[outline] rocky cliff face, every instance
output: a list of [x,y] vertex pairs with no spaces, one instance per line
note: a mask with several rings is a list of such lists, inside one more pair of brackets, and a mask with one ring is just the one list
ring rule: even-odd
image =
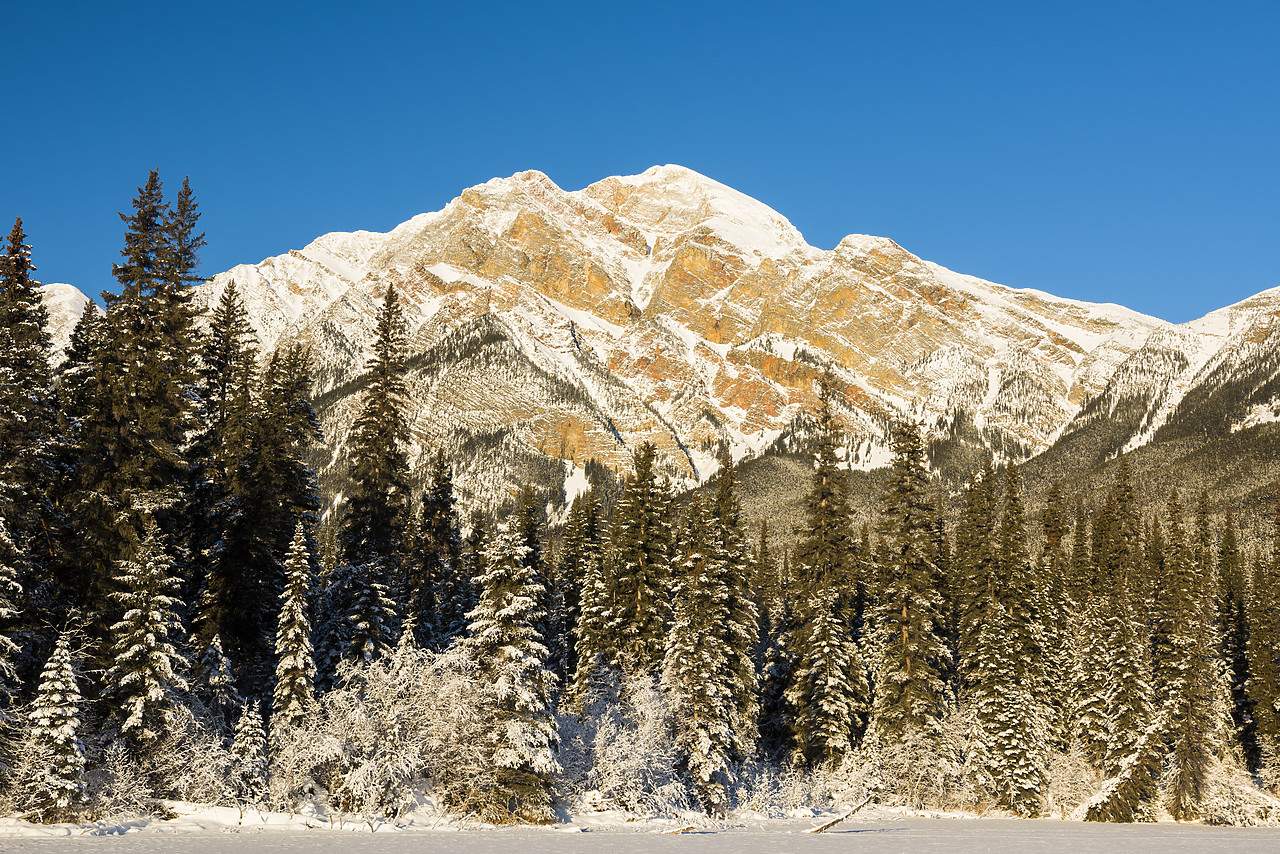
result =
[[[853,234],[829,251],[811,247],[784,217],[759,202],[681,166],[661,166],[566,193],[539,172],[526,172],[468,189],[438,212],[419,215],[388,233],[326,234],[305,248],[217,275],[198,289],[200,305],[213,305],[229,282],[237,283],[265,350],[293,341],[311,345],[316,356],[321,414],[330,446],[323,461],[340,460],[370,345],[378,302],[392,284],[404,297],[411,330],[411,391],[415,463],[442,447],[460,461],[462,495],[475,503],[494,502],[527,477],[546,482],[578,476],[588,459],[625,471],[639,442],[654,441],[672,477],[691,484],[714,473],[717,450],[727,445],[737,457],[758,453],[787,438],[815,401],[815,379],[831,365],[846,384],[849,464],[867,469],[887,461],[886,430],[890,418],[911,417],[940,434],[961,418],[1003,455],[1021,459],[1047,449],[1091,400],[1134,386],[1153,410],[1175,406],[1192,383],[1178,379],[1205,366],[1228,338],[1219,319],[1177,327],[1118,306],[1089,304],[989,283],[921,260],[887,239]],[[1240,328],[1269,313],[1275,300],[1234,308]],[[1155,411],[1133,440],[1160,426]]]

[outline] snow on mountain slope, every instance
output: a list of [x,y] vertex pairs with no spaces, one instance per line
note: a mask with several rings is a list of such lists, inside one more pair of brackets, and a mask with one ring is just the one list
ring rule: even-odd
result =
[[42,300],[48,313],[49,323],[49,331],[52,341],[55,362],[61,362],[63,353],[68,346],[70,337],[76,323],[83,313],[85,305],[91,300],[77,288],[69,284],[52,283],[41,286]]
[[[1004,454],[1022,458],[1047,448],[1089,401],[1138,383],[1155,408],[1135,442],[1148,439],[1215,353],[1271,303],[1262,296],[1179,328],[1119,306],[1090,304],[997,285],[923,261],[886,238],[852,234],[830,251],[809,246],[787,219],[760,202],[688,169],[668,164],[568,193],[534,170],[467,189],[439,211],[418,215],[385,234],[360,232],[327,234],[301,249],[219,274],[198,290],[197,303],[209,307],[234,280],[265,350],[297,341],[314,351],[327,434],[334,449],[344,442],[374,328],[373,317],[388,285],[401,291],[411,331],[414,436],[418,453],[475,442],[571,469],[591,458],[623,471],[640,441],[654,441],[673,476],[694,483],[713,473],[721,446],[739,457],[764,450],[814,403],[815,381],[828,365],[847,383],[845,420],[863,466],[883,458],[889,419],[912,416],[938,432],[964,414]],[[465,487],[496,501],[514,483],[498,479]]]

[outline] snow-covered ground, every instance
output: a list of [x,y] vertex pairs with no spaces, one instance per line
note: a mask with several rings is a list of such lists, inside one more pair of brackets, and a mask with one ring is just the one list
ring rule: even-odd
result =
[[819,835],[805,832],[824,818],[776,820],[738,818],[723,822],[693,821],[693,829],[675,835],[679,822],[652,820],[628,823],[615,815],[575,817],[571,822],[547,827],[492,828],[454,821],[442,822],[414,817],[403,826],[369,825],[349,820],[341,828],[317,824],[315,819],[248,812],[242,820],[236,809],[206,809],[169,821],[40,826],[0,818],[0,852],[116,851],[197,854],[246,849],[267,852],[332,852],[336,854],[462,852],[505,854],[558,854],[562,852],[608,852],[612,854],[648,854],[652,852],[724,852],[728,854],[787,854],[791,852],[943,852],[947,854],[1041,852],[1123,852],[1127,854],[1163,854],[1167,852],[1274,852],[1280,850],[1280,828],[1225,828],[1172,824],[1117,825],[1041,820],[903,816],[882,810],[844,822]]

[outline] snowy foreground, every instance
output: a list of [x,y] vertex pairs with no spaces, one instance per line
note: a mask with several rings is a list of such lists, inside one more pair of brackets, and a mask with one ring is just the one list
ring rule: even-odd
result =
[[415,816],[400,826],[367,824],[356,821],[330,827],[312,818],[250,812],[242,818],[236,809],[203,809],[172,820],[44,826],[0,818],[0,853],[80,851],[197,854],[234,850],[397,854],[401,852],[458,852],[532,854],[567,852],[604,852],[630,854],[672,851],[783,854],[790,852],[942,852],[958,854],[973,852],[1117,852],[1137,854],[1172,852],[1280,852],[1280,828],[1210,827],[1167,823],[1138,825],[1097,824],[1066,821],[904,816],[887,810],[870,811],[817,835],[805,832],[835,816],[801,819],[736,818],[724,822],[652,820],[630,822],[616,814],[578,816],[565,823],[547,827],[490,828],[456,821],[436,821]]

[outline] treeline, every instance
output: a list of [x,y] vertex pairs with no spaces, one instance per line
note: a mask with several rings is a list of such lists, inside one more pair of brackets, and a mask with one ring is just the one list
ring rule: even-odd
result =
[[943,513],[916,428],[894,425],[894,460],[875,525],[856,525],[839,462],[835,380],[823,379],[813,480],[794,547],[778,558],[763,527],[753,543],[744,527],[730,459],[707,489],[678,498],[659,473],[653,446],[641,446],[620,496],[579,495],[563,528],[549,531],[544,503],[528,488],[504,518],[458,518],[449,459],[437,453],[425,490],[410,487],[405,328],[395,289],[386,291],[346,453],[351,486],[322,530],[315,474],[303,462],[321,436],[310,398],[309,355],[293,348],[263,360],[233,284],[199,325],[189,302],[202,236],[189,186],[169,205],[154,172],[135,198],[116,275],[122,292],[87,308],[57,369],[20,220],[0,262],[0,712],[5,730],[0,769],[7,806],[41,822],[157,810],[163,799],[249,803],[291,810],[308,798],[367,817],[400,815],[426,789],[447,809],[493,821],[551,821],[558,806],[659,811],[691,806],[719,816],[736,807],[856,795],[914,807],[999,809],[1027,817],[1070,809],[1091,820],[1192,819],[1259,822],[1274,817],[1280,772],[1280,548],[1246,557],[1229,516],[1214,521],[1202,496],[1190,521],[1176,492],[1159,513],[1140,507],[1125,464],[1100,508],[1066,507],[1055,489],[1031,532],[1016,465],[974,474],[957,519]]

